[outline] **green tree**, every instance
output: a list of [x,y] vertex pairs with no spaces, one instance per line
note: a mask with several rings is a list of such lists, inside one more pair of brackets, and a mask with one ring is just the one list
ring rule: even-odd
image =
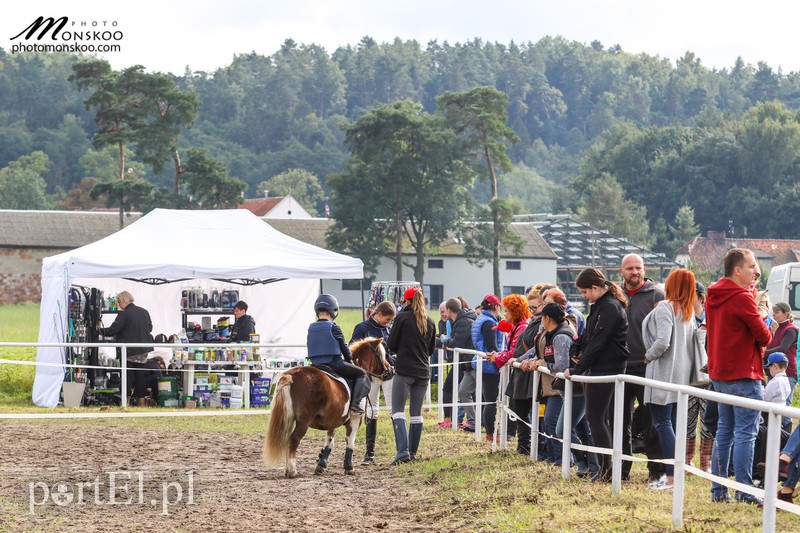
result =
[[[424,112],[421,105],[405,100],[375,108],[346,129],[346,140],[352,153],[347,170],[329,179],[332,195],[334,225],[328,235],[328,241],[334,249],[345,250],[363,259],[368,272],[375,272],[380,256],[394,257],[397,279],[401,281],[403,264],[413,269],[416,282],[424,282],[424,252],[441,244],[456,227],[466,206],[471,178],[454,134],[446,127],[441,118]],[[403,257],[406,242],[414,253],[415,262],[403,263]]]
[[638,245],[650,246],[647,220],[647,209],[626,199],[623,188],[611,174],[603,173],[600,178],[588,185],[583,205],[578,212],[580,218],[596,228],[609,231],[612,235],[625,238]]
[[494,236],[491,248],[493,271],[493,286],[496,294],[501,294],[499,254],[502,236],[509,234],[503,226],[500,213],[495,209],[502,204],[497,201],[498,191],[496,168],[509,171],[512,165],[508,155],[506,142],[512,143],[517,142],[518,137],[514,131],[506,125],[508,118],[508,97],[503,93],[491,87],[478,87],[468,91],[457,93],[447,92],[437,99],[442,114],[449,125],[459,137],[466,151],[480,166],[483,175],[487,175],[491,185],[491,202]]
[[123,179],[116,179],[97,183],[91,190],[90,197],[93,201],[104,197],[107,207],[119,206],[119,217],[120,229],[124,228],[124,214],[135,209],[141,209],[154,189],[153,185],[148,181],[130,172],[131,175]]
[[50,209],[50,203],[45,193],[46,185],[43,175],[47,172],[51,163],[45,152],[37,151],[27,155],[23,156],[12,162],[0,170],[0,209]]
[[276,196],[283,196],[290,195],[310,213],[318,214],[318,206],[324,199],[324,192],[316,175],[304,169],[291,169],[272,177],[258,185],[256,190],[259,195],[263,195],[268,192]]
[[184,180],[187,185],[189,196],[193,207],[205,209],[215,209],[234,208],[241,203],[248,185],[241,180],[230,176],[226,167],[203,150],[199,149],[188,149],[185,166]]

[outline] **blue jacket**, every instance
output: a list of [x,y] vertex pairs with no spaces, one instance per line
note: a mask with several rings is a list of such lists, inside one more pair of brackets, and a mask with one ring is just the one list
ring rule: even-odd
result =
[[[486,343],[484,339],[482,330],[484,323],[491,322],[493,327],[497,325],[498,319],[491,313],[485,312],[480,314],[472,325],[472,340],[476,350],[486,352],[487,348]],[[499,375],[499,368],[493,363],[483,360],[483,373],[494,374]],[[501,331],[497,330],[492,330],[496,337],[496,346],[498,350],[502,348],[503,344],[503,335]],[[472,361],[472,367],[476,369],[478,356],[476,354]]]
[[388,338],[390,331],[389,326],[381,326],[371,318],[369,318],[355,326],[351,337],[350,344],[356,341],[369,337],[371,337],[383,339],[387,355],[386,359],[389,364],[394,366],[394,360],[390,355],[385,343]]
[[577,324],[577,334],[579,337],[583,335],[586,325],[586,320],[583,314],[576,308],[575,309],[569,301],[567,304],[566,311],[568,315],[572,315],[576,318]]

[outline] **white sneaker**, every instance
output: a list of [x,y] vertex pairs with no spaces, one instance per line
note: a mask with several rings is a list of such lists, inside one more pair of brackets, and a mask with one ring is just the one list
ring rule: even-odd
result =
[[662,475],[662,477],[657,481],[652,482],[648,486],[648,490],[654,491],[658,491],[671,490],[674,486],[668,482],[666,475]]

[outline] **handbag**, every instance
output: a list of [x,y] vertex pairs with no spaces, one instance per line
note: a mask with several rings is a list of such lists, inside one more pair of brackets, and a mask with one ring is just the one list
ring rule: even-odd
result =
[[703,387],[710,383],[710,378],[707,372],[707,355],[705,347],[706,330],[698,328],[693,331],[692,356],[692,363],[690,375],[690,386]]

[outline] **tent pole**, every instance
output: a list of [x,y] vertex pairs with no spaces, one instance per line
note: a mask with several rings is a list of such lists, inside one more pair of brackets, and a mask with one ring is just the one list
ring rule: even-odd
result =
[[361,305],[362,316],[362,320],[366,321],[366,316],[365,299],[364,292],[363,279],[358,283],[360,283]]

